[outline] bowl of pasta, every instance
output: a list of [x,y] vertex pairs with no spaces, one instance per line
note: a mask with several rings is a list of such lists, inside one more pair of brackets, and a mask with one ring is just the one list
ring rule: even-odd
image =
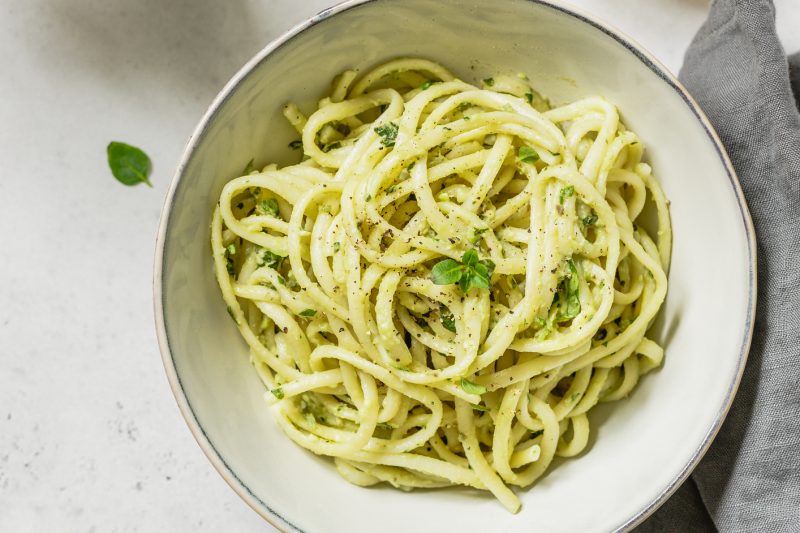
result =
[[268,45],[227,84],[200,122],[185,151],[167,197],[158,237],[154,284],[158,337],[169,382],[189,427],[214,467],[251,507],[282,531],[358,531],[624,531],[641,522],[673,493],[701,458],[724,419],[740,380],[752,333],[755,291],[755,247],[751,221],[734,170],[706,117],[673,76],[643,49],[607,25],[558,3],[535,0],[505,0],[487,5],[461,0],[352,0],[323,12]]

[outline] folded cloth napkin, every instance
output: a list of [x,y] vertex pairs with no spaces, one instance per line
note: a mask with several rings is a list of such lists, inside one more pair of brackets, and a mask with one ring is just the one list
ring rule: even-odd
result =
[[800,52],[787,59],[775,31],[775,9],[771,0],[715,0],[706,21],[688,49],[679,77],[707,115],[723,142],[737,172],[753,218],[758,246],[758,294],[754,337],[741,385],[722,429],[689,480],[635,532],[800,532],[800,112]]

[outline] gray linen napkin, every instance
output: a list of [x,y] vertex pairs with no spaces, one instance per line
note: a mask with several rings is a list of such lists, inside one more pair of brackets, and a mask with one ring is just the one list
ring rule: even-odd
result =
[[775,32],[775,9],[771,0],[715,0],[708,17],[688,49],[679,78],[707,114],[726,147],[738,175],[754,221],[758,246],[758,296],[754,337],[743,379],[731,410],[717,438],[689,480],[654,515],[638,528],[636,533],[714,531],[800,532],[800,112],[800,52],[787,59]]

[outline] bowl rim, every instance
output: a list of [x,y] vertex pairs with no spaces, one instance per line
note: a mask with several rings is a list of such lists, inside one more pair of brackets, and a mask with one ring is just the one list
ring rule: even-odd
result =
[[[209,125],[232,94],[253,71],[274,52],[298,35],[328,18],[360,6],[387,0],[346,0],[321,11],[295,25],[270,42],[241,67],[225,85],[211,103],[188,140],[166,195],[160,216],[154,261],[153,282],[154,315],[158,344],[169,385],[184,420],[204,454],[220,475],[241,499],[270,524],[282,531],[303,531],[278,513],[252,492],[230,467],[214,445],[197,419],[193,409],[187,398],[173,358],[165,322],[163,301],[164,247],[176,193],[197,146],[205,136]],[[715,420],[682,468],[673,478],[646,506],[617,526],[615,531],[629,531],[641,523],[668,499],[688,477],[707,451],[722,426],[741,381],[753,335],[756,305],[757,283],[756,237],[752,220],[737,174],[721,141],[707,117],[685,87],[652,53],[620,29],[581,9],[558,0],[525,0],[560,12],[601,31],[623,46],[678,94],[694,115],[711,141],[725,170],[734,193],[745,230],[748,260],[748,296],[744,328],[735,375],[726,392],[723,404],[717,413]]]

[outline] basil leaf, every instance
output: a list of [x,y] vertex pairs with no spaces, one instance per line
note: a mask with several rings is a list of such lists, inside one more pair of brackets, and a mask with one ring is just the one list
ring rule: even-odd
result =
[[462,259],[463,264],[468,267],[471,267],[478,263],[479,258],[476,249],[469,249],[463,254]]
[[395,145],[399,127],[395,122],[388,122],[374,128],[374,130],[381,138],[381,143],[386,147],[391,147]]
[[487,265],[483,262],[479,262],[472,268],[471,284],[473,287],[486,289],[490,289],[490,274]]
[[298,314],[301,316],[307,317],[311,317],[315,316],[317,312],[315,309],[308,308],[303,310]]
[[575,190],[573,185],[569,185],[569,186],[562,188],[559,194],[559,204],[563,204],[565,199],[568,197],[572,196],[574,194]]
[[136,185],[140,183],[144,183],[152,187],[149,177],[152,167],[150,158],[139,148],[120,142],[110,142],[107,147],[107,156],[108,164],[114,177],[121,183],[128,186]]
[[431,271],[433,283],[439,285],[446,285],[458,282],[462,277],[464,273],[464,266],[452,259],[448,258],[437,263]]
[[540,158],[539,154],[532,148],[526,145],[519,147],[518,154],[518,161],[525,163],[533,163]]
[[487,392],[486,387],[477,384],[470,381],[465,378],[461,378],[460,385],[463,390],[469,394],[481,395]]

